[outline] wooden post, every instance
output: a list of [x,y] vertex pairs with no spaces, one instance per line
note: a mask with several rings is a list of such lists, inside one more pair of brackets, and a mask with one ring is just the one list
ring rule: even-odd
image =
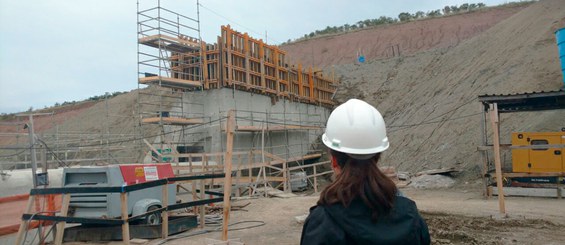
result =
[[505,207],[505,203],[503,187],[503,183],[501,165],[500,149],[499,132],[499,121],[497,104],[495,102],[490,109],[490,116],[493,133],[494,156],[496,176],[497,182],[498,195],[499,205],[499,210],[501,214],[506,214]]
[[264,89],[266,88],[265,75],[266,70],[265,68],[264,45],[264,44],[261,39],[259,44],[260,66],[260,71],[261,77],[260,75],[261,83],[261,88]]
[[241,195],[240,181],[242,176],[241,165],[242,167],[241,156],[242,155],[237,155],[237,168],[236,179],[235,184],[237,189],[236,190],[236,194],[235,192],[236,197],[240,197]]
[[168,237],[168,213],[167,209],[168,205],[168,184],[166,184],[162,186],[162,204],[165,209],[166,210],[163,210],[161,214],[162,220],[162,236],[160,236],[164,239]]
[[231,85],[232,81],[233,82],[232,55],[232,31],[230,26],[228,24],[226,31],[226,47],[227,59],[228,71],[227,76],[228,74],[227,81],[227,85]]
[[121,208],[121,218],[124,222],[122,225],[122,239],[124,244],[128,245],[130,244],[130,240],[129,223],[127,220],[129,215],[128,208],[128,201],[127,194],[129,193],[123,192],[121,194],[120,192]]
[[207,54],[207,46],[205,42],[203,41],[201,41],[201,45],[200,54],[202,62],[202,74],[201,81],[205,82],[204,83],[204,89],[209,89],[208,69]]
[[283,187],[283,191],[285,192],[289,192],[288,183],[290,178],[287,174],[287,162],[284,162],[283,165],[283,180],[284,178]]
[[[62,244],[63,240],[64,231],[66,223],[67,222],[62,221],[57,224],[56,228],[57,228],[54,244],[58,245]],[[61,211],[60,217],[66,217],[67,215],[70,202],[70,194],[63,194],[62,199],[63,197]]]
[[228,238],[228,227],[231,205],[230,201],[231,197],[231,193],[232,177],[231,178],[232,166],[233,142],[235,127],[235,113],[233,109],[228,112],[228,118],[226,123],[227,141],[226,148],[224,169],[225,173],[224,185],[223,218],[222,240],[227,242]]
[[[481,171],[482,176],[481,177],[483,181],[483,188],[484,186],[483,193],[486,200],[490,197],[488,189],[488,182],[487,175],[489,166],[488,161],[488,154],[486,150],[483,150],[481,153],[482,164]],[[479,145],[487,146],[488,142],[486,127],[486,116],[487,112],[483,109],[483,104],[481,104],[482,117],[481,128],[481,140]]]
[[250,74],[250,70],[251,70],[250,66],[250,62],[249,58],[250,54],[249,47],[249,36],[246,32],[244,35],[244,46],[245,64],[245,68],[246,83],[250,85],[252,85]]
[[277,48],[275,48],[273,49],[274,55],[275,73],[276,83],[275,81],[276,87],[275,89],[277,93],[277,95],[280,95],[280,84],[279,67],[279,56],[278,58],[279,53]]
[[297,73],[299,89],[298,93],[300,97],[304,96],[303,87],[303,79],[302,66],[300,63],[298,64]]
[[314,79],[313,74],[312,67],[309,68],[308,77],[309,87],[310,95],[309,97],[311,102],[312,101],[315,99],[314,88]]
[[[18,231],[16,240],[15,244],[18,245],[22,244],[23,240],[22,241],[24,233],[27,231],[28,227],[28,222],[31,222],[31,219],[30,221],[24,220],[22,220]],[[29,214],[32,213],[31,211],[33,204],[35,201],[35,197],[34,195],[30,195],[28,199],[28,202],[25,211],[25,213]]]
[[248,190],[248,194],[251,198],[253,190],[252,187],[251,183],[253,182],[252,177],[252,167],[254,155],[253,157],[253,151],[249,151],[248,156],[248,184],[249,182]]
[[316,165],[314,166],[313,167],[314,183],[314,190],[316,194],[318,192],[317,175],[317,165]]
[[[205,206],[203,205],[199,207],[200,223],[200,228],[203,229],[205,228]],[[205,180],[203,179],[201,180],[200,181],[200,196],[201,200],[204,200],[205,198]]]

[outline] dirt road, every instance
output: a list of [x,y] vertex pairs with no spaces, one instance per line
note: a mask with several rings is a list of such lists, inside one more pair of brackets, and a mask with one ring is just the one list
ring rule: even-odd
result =
[[[464,190],[455,189],[443,190],[424,190],[404,189],[405,193],[416,201],[418,206],[427,222],[433,239],[433,244],[562,244],[565,232],[565,200],[561,200],[545,198],[507,198],[508,218],[500,218],[497,211],[498,203],[496,198],[485,200],[478,191],[469,192]],[[316,202],[317,195],[283,199],[279,198],[240,200],[235,205],[251,204],[244,209],[248,211],[234,211],[230,222],[251,221],[262,221],[266,224],[260,227],[229,232],[230,238],[239,238],[247,244],[298,244],[302,227],[294,218],[308,212],[308,208]],[[218,231],[171,241],[166,244],[205,244],[206,238],[219,239],[221,235]],[[241,224],[235,228],[239,228],[256,223]],[[156,245],[158,240],[150,242]]]

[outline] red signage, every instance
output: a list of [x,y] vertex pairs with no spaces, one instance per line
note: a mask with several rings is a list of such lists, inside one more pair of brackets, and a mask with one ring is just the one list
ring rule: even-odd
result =
[[130,185],[152,181],[160,179],[174,177],[173,170],[171,164],[167,163],[163,164],[127,164],[119,166],[126,185]]

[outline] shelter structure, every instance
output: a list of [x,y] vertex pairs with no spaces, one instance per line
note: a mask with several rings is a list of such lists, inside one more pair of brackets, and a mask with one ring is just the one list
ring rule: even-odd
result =
[[[504,201],[503,179],[515,177],[561,177],[565,176],[564,172],[528,173],[502,172],[501,149],[508,150],[508,149],[561,148],[565,147],[565,145],[539,145],[517,146],[500,142],[500,113],[512,113],[538,111],[554,110],[565,109],[565,90],[562,89],[557,91],[524,93],[520,94],[494,95],[482,95],[477,98],[482,104],[483,118],[481,126],[481,146],[478,148],[481,153],[482,159],[482,166],[481,166],[485,187],[485,195],[488,196],[492,193],[490,185],[491,175],[494,171],[496,181],[499,203],[499,209],[502,214],[506,213]],[[492,144],[488,141],[487,121],[490,121],[490,125],[492,132]],[[558,184],[557,193],[561,197],[561,189]],[[488,156],[492,150],[492,157]],[[494,162],[490,161],[491,158]]]

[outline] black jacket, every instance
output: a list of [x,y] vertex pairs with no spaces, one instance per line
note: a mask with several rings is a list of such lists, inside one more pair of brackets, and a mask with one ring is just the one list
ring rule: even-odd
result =
[[370,244],[430,244],[430,238],[428,229],[426,224],[420,215],[414,202],[406,197],[397,196],[394,202],[394,205],[389,214],[379,217],[376,222],[371,222],[371,210],[359,199],[354,200],[347,208],[340,204],[335,204],[328,206],[315,206],[310,209],[310,213],[303,227],[301,241],[301,245],[309,245]]

